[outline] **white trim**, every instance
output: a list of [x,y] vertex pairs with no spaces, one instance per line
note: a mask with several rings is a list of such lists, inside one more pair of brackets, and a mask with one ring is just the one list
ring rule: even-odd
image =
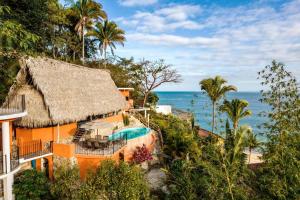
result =
[[52,156],[53,154],[54,153],[49,153],[47,154],[46,154],[39,156],[28,159],[24,159],[24,158],[19,159],[20,164],[21,164],[34,160],[42,158],[49,156]]
[[22,167],[20,165],[12,171],[11,172],[0,175],[0,179],[3,179],[7,177],[8,175],[17,173],[20,169]]
[[134,88],[127,88],[123,87],[125,88],[118,88],[118,90],[125,90],[134,91]]
[[0,120],[6,120],[18,118],[23,117],[27,115],[27,111],[25,111],[20,113],[16,113],[10,114],[0,115]]

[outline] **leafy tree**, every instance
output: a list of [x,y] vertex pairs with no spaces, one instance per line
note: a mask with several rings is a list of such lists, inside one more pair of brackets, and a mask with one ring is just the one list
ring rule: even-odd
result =
[[197,185],[198,181],[200,178],[201,174],[197,173],[197,169],[195,164],[188,159],[181,159],[179,160],[175,160],[175,161],[171,163],[170,168],[167,172],[168,172],[170,189],[170,193],[168,196],[169,199],[183,199],[190,200],[197,199],[202,195],[199,193],[199,185]]
[[15,195],[16,200],[23,200],[32,199],[36,200],[51,199],[50,190],[49,188],[50,184],[47,178],[43,172],[39,172],[35,170],[25,170],[15,178],[14,184],[13,187],[13,191]]
[[226,100],[224,101],[223,105],[220,106],[220,110],[223,112],[227,112],[226,113],[230,120],[232,121],[234,130],[235,130],[238,128],[238,124],[241,119],[251,115],[253,113],[249,110],[245,110],[246,108],[249,104],[246,100],[234,99],[230,101]]
[[263,70],[258,73],[259,77],[262,81],[261,80],[261,85],[267,89],[261,91],[262,96],[261,101],[266,104],[270,105],[270,111],[262,113],[269,118],[268,122],[263,124],[267,131],[266,135],[279,135],[283,130],[290,131],[299,131],[300,127],[300,118],[299,93],[297,85],[297,81],[295,77],[289,72],[285,70],[284,64],[278,63],[274,59],[271,65],[267,65]]
[[163,152],[165,155],[167,161],[170,162],[177,159],[184,159],[188,156],[191,160],[195,160],[199,158],[201,151],[198,145],[197,138],[198,137],[193,131],[189,123],[189,122],[181,120],[175,116],[169,115],[167,116],[159,114],[153,113],[152,112],[150,121],[153,123],[158,125],[162,133],[164,143]]
[[205,200],[221,199],[225,200],[232,199],[249,199],[251,188],[248,184],[247,180],[249,175],[245,162],[246,157],[243,151],[246,144],[245,141],[249,127],[241,126],[237,131],[235,136],[231,142],[233,147],[225,150],[222,145],[221,145],[215,141],[211,142],[207,142],[205,139],[201,141],[202,153],[199,158],[193,162],[188,159],[174,160],[170,166],[169,177],[170,184],[174,184],[176,186],[171,186],[171,199],[207,199]]
[[57,199],[71,200],[76,199],[81,199],[81,191],[83,183],[82,183],[80,179],[79,170],[77,166],[72,165],[68,162],[64,163],[63,162],[60,166],[55,169],[54,174],[54,180],[51,186],[51,192],[54,198]]
[[11,12],[11,8],[8,6],[0,6],[0,39],[1,37],[0,46],[0,57],[4,56],[8,57],[13,56],[17,56],[19,52],[29,51],[33,46],[39,39],[40,38],[36,35],[26,30],[23,25],[19,23],[14,20],[9,19],[5,19],[4,15],[9,15],[13,12]]
[[141,170],[138,166],[134,165],[130,165],[126,163],[122,162],[118,164],[111,160],[103,161],[96,171],[96,174],[92,174],[88,178],[87,182],[95,187],[95,192],[100,199],[121,200],[132,200],[149,199],[149,190],[145,181],[144,176]]
[[299,93],[297,86],[297,82],[295,78],[291,73],[286,71],[284,64],[273,61],[271,65],[266,66],[265,69],[258,73],[262,81],[261,83],[266,89],[261,91],[262,95],[261,101],[269,105],[271,110],[265,114],[270,120],[264,124],[265,129],[264,130],[265,134],[268,138],[268,142],[264,145],[266,146],[263,152],[263,157],[264,163],[258,172],[257,191],[261,198],[266,199],[300,199],[300,173],[299,169],[300,163],[300,135],[299,118],[300,114]]
[[215,122],[215,114],[216,104],[227,92],[231,91],[235,91],[237,90],[235,86],[229,85],[224,85],[227,81],[220,76],[216,76],[215,78],[210,78],[200,81],[201,90],[203,90],[205,91],[212,102],[212,133],[214,132]]
[[124,46],[125,38],[125,32],[121,29],[119,28],[115,22],[106,20],[102,23],[100,22],[96,23],[95,27],[87,34],[96,38],[93,40],[99,42],[99,47],[101,55],[104,53],[105,67],[106,69],[106,62],[107,56],[106,58],[107,48],[109,47],[111,51],[111,52],[114,56],[114,49],[116,49],[116,44],[120,44],[120,45]]
[[144,97],[142,106],[144,107],[147,101],[148,97],[148,96],[153,90],[166,83],[177,83],[181,81],[181,77],[177,72],[176,70],[172,69],[171,70],[171,65],[165,64],[164,60],[160,60],[152,62],[146,60],[142,60],[139,64],[134,66],[135,67],[130,70],[132,70],[132,74],[135,78],[135,83],[139,85],[143,94]]
[[72,6],[74,10],[79,17],[79,21],[77,23],[75,27],[75,29],[80,36],[81,36],[82,44],[82,60],[84,64],[85,58],[85,31],[87,28],[91,28],[94,19],[95,20],[106,19],[107,17],[106,13],[102,10],[102,5],[92,0],[77,0],[75,3],[74,1]]

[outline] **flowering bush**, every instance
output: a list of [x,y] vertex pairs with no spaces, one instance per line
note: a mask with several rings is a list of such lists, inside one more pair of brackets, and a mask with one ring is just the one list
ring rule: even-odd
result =
[[133,161],[138,164],[142,163],[142,162],[151,160],[153,159],[151,154],[149,150],[147,148],[145,144],[144,143],[142,147],[137,147],[137,148],[134,153],[133,156]]

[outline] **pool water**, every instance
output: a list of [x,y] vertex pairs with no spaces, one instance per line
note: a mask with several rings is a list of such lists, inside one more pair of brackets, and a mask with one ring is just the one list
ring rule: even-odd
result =
[[145,135],[149,133],[150,132],[150,128],[142,127],[138,127],[140,128],[130,128],[122,130],[113,134],[109,136],[109,140],[115,140],[121,138],[126,138],[126,134],[127,136],[127,140],[128,140],[140,137]]

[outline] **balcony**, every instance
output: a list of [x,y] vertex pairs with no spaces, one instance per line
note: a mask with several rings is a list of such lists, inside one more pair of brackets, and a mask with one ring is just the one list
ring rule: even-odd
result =
[[103,155],[101,156],[108,155],[112,155],[117,152],[124,147],[127,143],[127,135],[126,137],[120,138],[116,140],[112,141],[94,140],[88,140],[82,141],[75,143],[75,152],[76,154],[89,155]]
[[16,145],[12,145],[14,146],[11,146],[12,151],[11,149],[10,161],[7,160],[7,155],[3,155],[2,150],[0,153],[0,175],[6,174],[8,172],[7,165],[8,167],[7,163],[10,162],[10,171],[12,171],[16,169],[19,165],[19,154],[18,147]]
[[49,154],[53,153],[53,142],[51,141],[44,142],[40,140],[33,140],[31,141],[19,141],[18,144],[19,153],[19,157],[23,162],[27,162],[25,161],[32,159],[39,157],[42,157]]
[[5,101],[2,105],[0,109],[0,120],[22,117],[26,115],[26,110],[25,95],[20,95],[22,96],[17,96],[12,99]]

